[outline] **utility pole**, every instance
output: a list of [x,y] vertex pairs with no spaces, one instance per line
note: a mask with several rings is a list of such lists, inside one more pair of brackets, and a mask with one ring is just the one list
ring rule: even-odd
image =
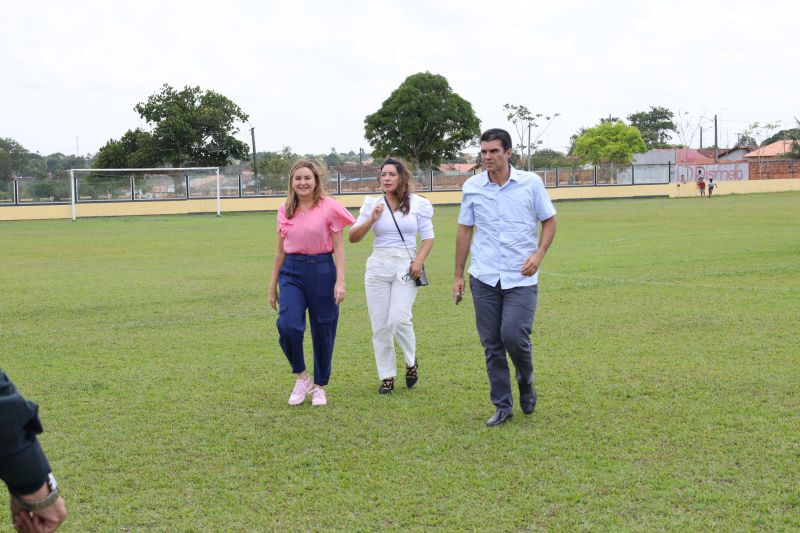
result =
[[700,144],[699,148],[702,149],[703,149],[703,128],[701,125],[700,130]]
[[256,150],[254,130],[254,127],[251,127],[250,132],[251,130],[251,137],[253,157],[253,162],[254,178],[257,184],[258,178],[257,159]]
[[714,136],[715,158],[715,162],[719,161],[718,160],[718,149],[717,120],[717,116],[715,113],[714,120]]
[[531,124],[529,121],[528,126],[528,148],[527,167],[527,171],[531,171]]

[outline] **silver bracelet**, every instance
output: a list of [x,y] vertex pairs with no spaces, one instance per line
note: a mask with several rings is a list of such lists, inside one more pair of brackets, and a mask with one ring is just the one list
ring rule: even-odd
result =
[[33,502],[24,500],[16,495],[12,494],[12,501],[18,506],[30,512],[38,511],[46,508],[53,504],[60,496],[59,488],[55,478],[51,472],[48,476],[47,483],[51,491],[51,493],[43,499]]

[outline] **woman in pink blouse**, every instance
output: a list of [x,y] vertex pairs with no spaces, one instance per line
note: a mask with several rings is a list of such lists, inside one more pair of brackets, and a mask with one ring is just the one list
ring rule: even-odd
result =
[[[325,196],[318,167],[310,161],[300,159],[291,169],[288,193],[285,205],[281,206],[278,213],[278,241],[269,288],[269,300],[272,308],[278,310],[277,326],[280,345],[291,365],[296,381],[288,402],[291,406],[302,404],[310,393],[313,406],[326,405],[327,397],[324,388],[330,379],[332,355],[338,320],[338,306],[345,298],[345,257],[343,237],[343,228],[354,223],[354,217],[342,206],[332,198]],[[306,311],[308,309],[314,355],[314,381],[306,370],[303,350]]]

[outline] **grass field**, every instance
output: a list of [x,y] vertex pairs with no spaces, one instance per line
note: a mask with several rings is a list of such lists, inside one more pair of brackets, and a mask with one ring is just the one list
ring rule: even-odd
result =
[[[470,297],[458,308],[450,302],[456,207],[438,207],[435,219],[437,243],[426,267],[432,284],[420,291],[415,309],[421,379],[417,388],[379,397],[361,278],[371,242],[348,246],[347,300],[343,303],[327,408],[287,407],[293,377],[277,343],[276,315],[267,305],[266,290],[275,243],[275,214],[155,217],[0,223],[0,363],[26,396],[39,402],[46,431],[42,437],[71,513],[63,531],[495,530],[798,530],[800,516],[800,193],[711,198],[559,202],[558,235],[543,265],[534,338],[539,404],[531,417],[518,411],[507,425],[489,430],[483,422],[493,412]],[[2,517],[0,531],[9,531],[11,523]]]

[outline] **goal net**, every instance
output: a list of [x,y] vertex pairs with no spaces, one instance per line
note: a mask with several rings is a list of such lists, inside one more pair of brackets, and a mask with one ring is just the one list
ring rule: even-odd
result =
[[[104,205],[108,214],[118,214],[121,210],[111,208],[111,204],[126,202],[139,203],[199,199],[209,200],[214,204],[208,210],[216,209],[217,215],[220,215],[220,198],[238,195],[238,183],[230,184],[219,172],[219,167],[188,167],[180,168],[104,169],[70,169],[72,220],[77,219],[80,204],[92,204],[91,210],[88,206],[85,210],[95,216],[104,216]],[[136,209],[137,213],[146,212],[146,209]]]

